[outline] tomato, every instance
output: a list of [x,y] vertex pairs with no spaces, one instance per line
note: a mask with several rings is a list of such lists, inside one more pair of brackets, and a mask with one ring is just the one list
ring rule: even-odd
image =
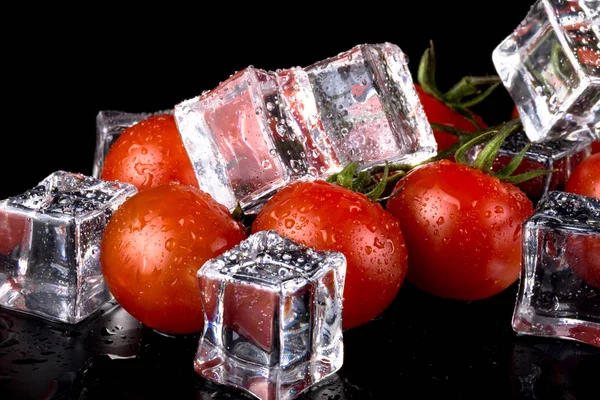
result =
[[176,334],[188,334],[200,331],[203,326],[203,313],[196,271],[208,260],[235,246],[246,237],[245,227],[231,217],[228,210],[207,194],[191,186],[172,183],[145,189],[126,200],[117,210],[107,224],[101,242],[100,261],[103,275],[108,288],[123,308],[147,326],[162,332]]
[[[473,132],[477,131],[475,125],[462,115],[431,95],[425,92],[419,84],[414,84],[415,88],[429,122],[443,125],[447,125],[467,132]],[[442,131],[434,130],[433,133],[437,143],[438,148],[438,152],[450,147],[458,141],[457,137],[451,134]],[[485,129],[487,126],[480,116],[473,114],[478,123]]]
[[506,289],[518,279],[521,267],[521,223],[533,213],[533,204],[521,190],[479,170],[448,160],[443,160],[422,165],[412,170],[396,184],[396,189],[402,188],[398,194],[387,201],[386,210],[399,219],[406,242],[409,258],[407,280],[424,291],[440,297],[462,300],[476,300],[490,297]]
[[600,153],[600,140],[595,140],[597,141],[592,142],[592,154]]
[[272,229],[297,242],[318,250],[338,251],[345,255],[347,262],[343,304],[343,328],[348,329],[367,323],[384,311],[391,303],[397,294],[405,278],[407,269],[407,253],[404,240],[398,221],[392,216],[378,203],[372,202],[364,195],[322,180],[298,181],[283,188],[265,203],[252,225],[252,232]]
[[113,144],[105,157],[101,178],[110,181],[116,180],[133,184],[140,190],[174,181],[200,188],[191,162],[181,139],[174,116],[167,114],[151,116],[130,127],[126,128]]
[[586,158],[574,169],[569,177],[565,186],[565,191],[591,197],[600,198],[600,153],[596,153]]

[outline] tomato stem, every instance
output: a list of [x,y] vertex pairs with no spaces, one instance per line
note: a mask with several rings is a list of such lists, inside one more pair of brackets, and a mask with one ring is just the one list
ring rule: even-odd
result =
[[[426,49],[422,56],[418,69],[417,77],[417,81],[424,91],[462,115],[474,125],[478,129],[482,129],[481,125],[468,109],[480,103],[490,95],[497,87],[501,85],[501,80],[497,75],[481,76],[465,76],[445,93],[438,88],[435,77],[437,63],[435,57],[433,42],[430,40],[430,47]],[[485,90],[481,89],[487,86]]]

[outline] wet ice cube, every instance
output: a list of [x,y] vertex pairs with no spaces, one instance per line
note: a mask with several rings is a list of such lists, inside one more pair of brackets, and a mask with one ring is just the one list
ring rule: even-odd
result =
[[262,231],[254,234],[231,250],[205,263],[198,273],[199,286],[205,313],[205,324],[194,363],[195,370],[201,376],[221,384],[239,388],[261,399],[293,399],[308,388],[340,369],[343,363],[342,300],[346,267],[345,257],[339,252],[317,251],[295,243],[273,231]]
[[107,182],[91,177],[63,171],[57,171],[26,192],[0,202],[0,306],[35,315],[54,321],[74,324],[86,318],[111,297],[104,283],[99,263],[99,247],[105,225],[119,205],[137,191],[133,185],[115,182]]
[[558,191],[550,191],[537,204],[534,214],[523,223],[523,267],[518,295],[512,321],[513,328],[517,333],[574,340],[600,347],[600,200],[575,194]]
[[122,133],[124,129],[132,126],[153,115],[172,114],[173,110],[166,110],[149,113],[135,113],[112,110],[105,110],[99,112],[96,117],[96,141],[93,165],[92,176],[99,179],[101,175],[105,158],[108,153],[110,148]]
[[344,166],[352,162],[358,162],[361,169],[384,164],[386,160],[393,163],[397,162],[416,164],[434,155],[438,149],[429,123],[416,93],[406,57],[399,47],[390,43],[359,45],[334,57],[320,61],[304,69],[308,74],[321,120],[334,146],[337,157]]
[[[575,167],[582,161],[591,154],[591,139],[586,138],[576,141],[561,139],[537,143],[532,143],[528,138],[523,130],[519,130],[508,136],[501,146],[493,165],[494,171],[499,171],[507,165],[527,144],[531,144],[518,168],[514,171],[514,175],[536,170],[554,170],[550,173],[530,179],[517,185],[527,194],[529,198],[536,202],[546,193],[553,190],[563,190],[567,181]],[[476,146],[470,157],[474,158],[483,146]]]
[[294,176],[299,177],[307,174],[308,166],[303,143],[293,134],[281,110],[277,82],[273,73],[250,67],[235,74],[211,91],[177,104],[174,113],[184,144],[192,162],[197,177],[203,189],[214,197],[217,201],[233,210],[239,202],[244,210],[249,210],[268,198],[278,189],[289,183]]
[[513,32],[493,50],[492,59],[498,73],[515,104],[524,125],[525,131],[531,141],[538,142],[561,138],[576,140],[584,138],[600,139],[600,49],[599,28],[600,24],[599,1],[595,0],[564,1],[560,0],[537,0],[525,18]]

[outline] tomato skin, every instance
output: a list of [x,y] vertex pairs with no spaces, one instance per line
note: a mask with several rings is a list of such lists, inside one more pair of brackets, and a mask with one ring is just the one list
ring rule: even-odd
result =
[[[415,84],[415,88],[429,122],[439,124],[446,125],[468,132],[473,132],[477,131],[476,126],[462,115],[431,95],[425,92],[421,85]],[[450,147],[458,141],[457,137],[449,133],[437,130],[432,130],[438,147],[438,152]],[[483,128],[487,127],[481,117],[472,113],[477,121]]]
[[449,160],[425,164],[412,170],[397,184],[396,189],[404,185],[398,195],[388,200],[386,209],[399,219],[409,253],[409,264],[407,280],[426,292],[440,297],[461,300],[476,300],[490,297],[506,289],[518,279],[521,267],[521,223],[533,213],[533,204],[521,190],[481,171]]
[[126,128],[113,144],[106,156],[101,174],[102,179],[112,181],[116,180],[133,184],[141,191],[147,188],[169,183],[173,181],[200,188],[191,162],[181,139],[174,116],[167,114],[162,114],[149,117],[130,127]]
[[600,198],[600,153],[596,153],[584,159],[572,172],[565,186],[565,191],[591,197]]
[[592,142],[592,154],[600,153],[600,140],[595,140],[597,141]]
[[337,185],[320,180],[314,181],[298,181],[283,188],[265,203],[252,225],[252,232],[274,229],[284,236],[314,249],[338,251],[346,256],[347,266],[344,289],[342,329],[349,329],[369,322],[386,309],[396,296],[405,278],[407,269],[407,255],[405,243],[398,221],[383,209],[379,203],[372,202],[363,195]]
[[107,224],[101,243],[100,261],[103,275],[108,288],[123,308],[148,327],[170,334],[188,334],[202,331],[204,317],[197,276],[198,269],[208,260],[217,256],[241,242],[246,236],[245,228],[231,217],[228,210],[207,194],[193,187],[179,184],[168,184],[146,189],[129,198],[119,207]]

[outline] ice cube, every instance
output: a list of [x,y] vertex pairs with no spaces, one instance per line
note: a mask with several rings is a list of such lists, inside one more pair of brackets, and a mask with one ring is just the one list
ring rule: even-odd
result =
[[211,91],[177,104],[174,113],[184,144],[192,162],[201,187],[220,203],[233,210],[239,202],[244,210],[250,209],[272,195],[275,191],[289,183],[294,176],[300,177],[306,174],[308,169],[304,145],[292,132],[281,110],[277,82],[274,74],[251,66],[235,74]]
[[104,163],[104,160],[110,148],[122,133],[124,129],[132,126],[153,115],[172,114],[174,110],[166,110],[154,112],[135,113],[112,110],[105,110],[98,112],[96,118],[96,141],[93,165],[92,173],[92,177],[100,179]]
[[116,182],[107,182],[88,176],[58,170],[47,177],[36,186],[22,194],[3,200],[0,204],[0,306],[35,315],[54,321],[72,324],[78,323],[92,313],[111,297],[102,277],[99,261],[99,249],[104,227],[118,206],[138,190],[133,185]]
[[234,248],[207,262],[198,272],[199,285],[205,313],[205,323],[193,367],[199,375],[220,384],[237,387],[260,399],[293,399],[308,388],[339,370],[343,362],[342,300],[346,267],[346,258],[339,252],[318,251],[305,247],[279,235],[276,231],[261,231],[254,234]]
[[[573,141],[565,139],[558,139],[533,144],[528,138],[523,130],[518,130],[508,136],[501,146],[494,161],[493,170],[498,172],[507,165],[527,144],[531,144],[521,163],[514,173],[514,175],[535,170],[553,170],[553,172],[527,180],[527,181],[517,184],[528,196],[532,201],[537,202],[545,193],[555,190],[563,190],[567,181],[575,167],[582,161],[591,154],[591,139],[583,138],[579,141]],[[476,146],[470,157],[474,157],[484,146]]]
[[438,147],[415,90],[405,56],[398,46],[389,43],[359,45],[348,51],[304,68],[297,67],[271,72],[249,67],[233,75],[214,89],[194,98],[183,101],[175,106],[174,114],[183,140],[202,188],[232,211],[239,203],[246,213],[257,213],[262,203],[282,187],[296,179],[326,178],[352,162],[359,162],[359,171],[390,162],[416,164],[434,155]]
[[513,32],[493,50],[492,59],[498,74],[516,106],[528,137],[534,143],[560,138],[579,140],[585,138],[600,139],[600,41],[599,37],[600,15],[600,2],[596,0],[565,1],[561,0],[538,0],[533,5],[525,18]]
[[513,315],[512,326],[515,332],[522,334],[568,339],[600,347],[600,199],[559,191],[550,191],[538,202],[534,214],[523,223],[523,264],[519,292]]
[[437,148],[431,129],[415,90],[414,85],[408,66],[408,60],[399,47],[390,43],[358,45],[346,52],[304,68],[308,74],[315,97],[321,119],[334,146],[336,155],[344,165],[357,161],[363,169],[376,165],[382,165],[386,160],[390,162],[417,163],[434,155]]

